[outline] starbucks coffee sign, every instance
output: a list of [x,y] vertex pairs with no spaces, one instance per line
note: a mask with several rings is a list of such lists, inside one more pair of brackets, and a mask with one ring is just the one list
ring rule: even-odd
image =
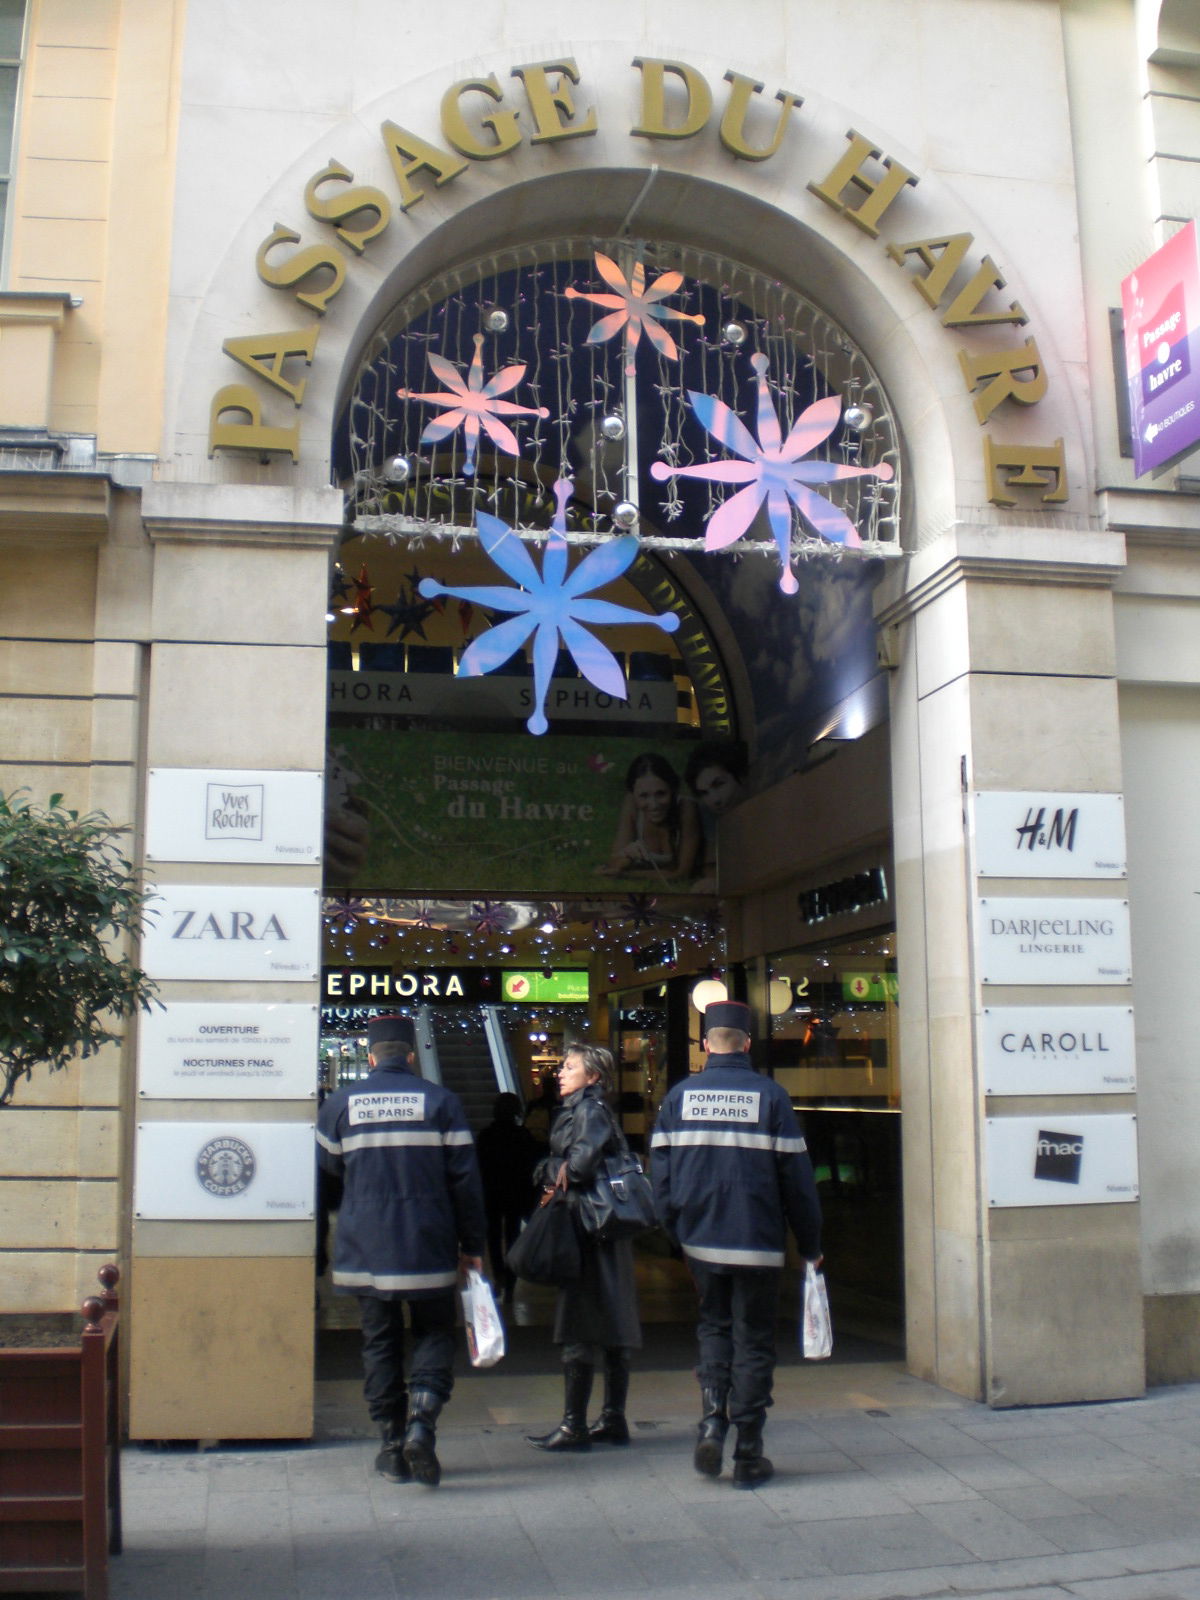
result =
[[135,1153],[134,1216],[143,1220],[272,1220],[305,1221],[314,1217],[314,1128],[312,1122],[194,1122],[144,1121],[137,1126]]

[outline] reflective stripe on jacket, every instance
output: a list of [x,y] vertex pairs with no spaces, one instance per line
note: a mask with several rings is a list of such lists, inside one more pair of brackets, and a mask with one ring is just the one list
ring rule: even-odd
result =
[[814,1260],[820,1253],[820,1207],[806,1146],[786,1091],[754,1070],[747,1055],[711,1054],[704,1070],[675,1085],[663,1100],[651,1142],[651,1175],[658,1217],[667,1233],[693,1259],[718,1267],[778,1267],[784,1264],[787,1227],[791,1228],[803,1257]]
[[332,1278],[336,1289],[388,1298],[420,1298],[448,1292],[456,1282],[459,1254],[482,1255],[487,1233],[481,1180],[473,1140],[459,1099],[451,1092],[408,1071],[390,1067],[374,1069],[366,1079],[337,1090],[321,1107],[317,1128],[318,1160],[322,1171],[342,1180],[343,1190],[335,1243]]

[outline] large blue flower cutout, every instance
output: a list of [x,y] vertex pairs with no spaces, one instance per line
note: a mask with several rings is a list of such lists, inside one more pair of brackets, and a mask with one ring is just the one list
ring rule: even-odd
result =
[[585,595],[621,577],[637,557],[640,542],[632,535],[616,538],[592,551],[568,573],[568,548],[565,536],[565,508],[571,485],[561,480],[554,485],[558,509],[545,547],[541,573],[520,537],[498,518],[477,512],[476,522],[480,540],[488,556],[520,587],[447,587],[430,578],[422,579],[419,592],[429,599],[445,593],[492,610],[516,613],[512,618],[489,629],[465,650],[458,666],[458,676],[481,676],[502,666],[533,634],[534,710],[526,725],[531,733],[544,734],[549,726],[544,707],[558,654],[560,637],[583,676],[599,690],[621,700],[628,696],[623,670],[613,653],[583,625],[646,624],[670,633],[678,629],[679,619],[673,612],[656,616]]

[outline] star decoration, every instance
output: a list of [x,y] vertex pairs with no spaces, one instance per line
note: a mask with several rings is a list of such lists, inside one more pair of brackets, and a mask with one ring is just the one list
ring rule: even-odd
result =
[[751,359],[758,385],[758,442],[733,411],[717,397],[689,391],[689,399],[696,416],[716,441],[742,457],[741,461],[716,461],[681,468],[655,461],[650,473],[659,483],[676,476],[747,485],[723,503],[707,524],[705,547],[711,552],[733,543],[746,532],[764,502],[783,568],[779,586],[784,593],[795,593],[799,585],[790,563],[792,504],[821,538],[855,548],[862,546],[857,530],[841,510],[805,485],[870,475],[887,482],[894,476],[890,463],[864,467],[801,459],[823,442],[838,424],[841,413],[840,401],[832,396],[806,407],[785,439],[766,379],[768,357],[756,353]]
[[362,918],[369,914],[370,908],[367,902],[361,899],[335,899],[325,902],[325,921],[330,926],[341,924],[343,933],[348,934],[353,932]]
[[619,909],[623,919],[631,924],[632,929],[635,933],[640,927],[652,925],[655,921],[660,920],[660,914],[656,911],[657,901],[656,897],[645,894],[631,894],[621,905]]
[[674,614],[649,614],[585,595],[621,576],[638,556],[639,540],[630,534],[594,548],[569,573],[566,534],[566,504],[572,486],[561,479],[554,486],[558,508],[545,546],[541,573],[521,539],[501,520],[477,511],[476,520],[481,544],[489,556],[519,587],[450,588],[428,578],[421,581],[420,593],[428,599],[445,593],[489,609],[516,615],[482,633],[463,652],[456,675],[477,677],[501,667],[533,634],[534,710],[526,725],[533,734],[544,734],[549,725],[543,708],[557,659],[560,637],[584,677],[601,691],[623,701],[629,695],[624,674],[614,654],[583,625],[631,623],[674,632],[680,623]]
[[595,344],[607,341],[624,328],[626,332],[626,376],[634,375],[637,348],[643,330],[656,349],[668,359],[678,360],[679,354],[675,340],[660,324],[668,318],[703,325],[703,317],[660,304],[666,297],[677,292],[683,282],[683,273],[675,271],[661,273],[647,290],[645,283],[645,267],[640,261],[634,263],[630,280],[626,280],[617,263],[600,251],[594,257],[597,271],[616,293],[585,293],[569,285],[564,292],[566,298],[587,300],[612,311],[593,325],[585,343]]
[[390,605],[375,605],[374,610],[392,619],[385,631],[385,638],[396,632],[399,641],[404,641],[410,634],[426,639],[424,624],[435,609],[431,602],[417,598],[414,586],[406,588],[402,585],[397,594],[395,602]]
[[443,405],[448,407],[427,425],[420,437],[421,444],[437,443],[447,438],[462,425],[468,448],[462,471],[465,476],[474,476],[476,452],[481,428],[499,449],[510,455],[520,456],[520,445],[512,431],[498,419],[502,415],[526,415],[546,418],[550,414],[546,407],[529,408],[498,398],[513,389],[525,376],[526,363],[516,363],[505,367],[485,383],[481,355],[483,334],[475,334],[474,339],[475,352],[465,381],[451,361],[433,352],[426,354],[430,367],[449,392],[416,393],[403,388],[396,391],[398,397]]
[[373,588],[369,580],[367,568],[363,565],[358,576],[354,581],[353,619],[351,625],[352,633],[361,626],[370,630],[372,626],[372,613],[376,609],[373,603]]
[[506,924],[506,910],[503,904],[486,900],[472,904],[470,914],[473,920],[473,932],[484,935],[503,932]]

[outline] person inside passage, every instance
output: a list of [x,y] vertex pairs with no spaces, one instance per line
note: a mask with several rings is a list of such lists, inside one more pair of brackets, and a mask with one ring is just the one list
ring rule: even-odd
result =
[[702,1475],[720,1477],[725,1440],[731,1422],[737,1429],[733,1471],[734,1487],[749,1489],[768,1480],[775,1470],[763,1452],[763,1431],[772,1396],[780,1280],[789,1225],[805,1259],[820,1262],[820,1209],[812,1169],[790,1099],[782,1087],[755,1071],[748,1056],[752,1011],[737,1001],[711,1003],[705,1010],[706,1065],[700,1073],[675,1085],[664,1098],[651,1141],[651,1176],[658,1219],[670,1238],[682,1247],[698,1293],[698,1369],[703,1408],[692,1463]]
[[534,1170],[546,1147],[522,1123],[522,1102],[516,1094],[505,1092],[494,1098],[492,1121],[478,1132],[476,1146],[483,1183],[488,1225],[488,1249],[493,1281],[503,1289],[503,1301],[511,1302],[516,1280],[504,1259],[535,1203]]
[[687,785],[698,804],[702,835],[702,848],[696,865],[697,881],[690,887],[697,893],[715,893],[717,888],[717,837],[720,818],[744,799],[748,765],[746,747],[739,740],[705,741],[696,746],[689,755],[684,774]]
[[609,875],[650,872],[667,879],[692,875],[701,845],[701,830],[695,802],[680,794],[680,776],[665,758],[651,750],[636,757],[628,769],[625,781],[625,793],[609,861],[600,871]]
[[[437,1419],[453,1388],[457,1280],[470,1267],[481,1270],[486,1231],[484,1199],[473,1139],[460,1102],[453,1093],[414,1074],[412,1067],[415,1039],[412,1021],[400,1016],[380,1016],[368,1023],[369,1075],[330,1094],[320,1108],[317,1132],[319,1174],[327,1208],[339,1211],[332,1270],[334,1291],[358,1296],[361,1317],[365,1396],[370,1416],[380,1429],[382,1444],[374,1469],[389,1482],[437,1485],[442,1474],[435,1447]],[[405,1384],[405,1305],[412,1333],[410,1377]]]
[[[582,1272],[579,1282],[558,1292],[553,1339],[562,1348],[565,1394],[563,1420],[545,1435],[527,1436],[530,1444],[547,1451],[585,1451],[597,1442],[626,1445],[630,1438],[626,1415],[631,1351],[642,1346],[630,1240],[604,1241],[582,1236]],[[545,1190],[565,1185],[568,1195],[589,1186],[605,1156],[619,1150],[619,1127],[606,1099],[614,1084],[613,1058],[607,1049],[590,1045],[570,1046],[558,1071],[562,1107],[551,1128],[550,1153],[540,1165],[538,1176]],[[603,1359],[605,1378],[603,1409],[589,1429],[587,1415],[596,1364]]]

